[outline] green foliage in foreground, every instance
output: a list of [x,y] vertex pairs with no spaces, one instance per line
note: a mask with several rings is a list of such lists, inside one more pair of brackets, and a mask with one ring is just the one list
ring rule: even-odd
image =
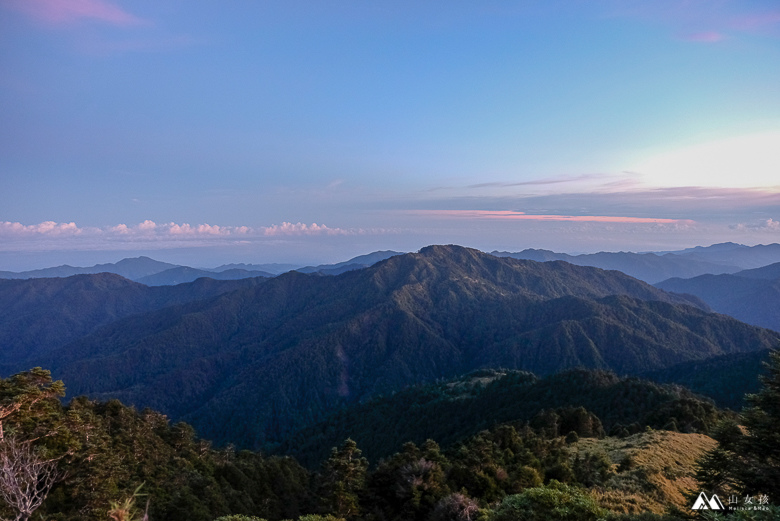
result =
[[595,521],[606,516],[608,512],[600,507],[593,498],[581,489],[571,487],[553,480],[547,486],[530,488],[519,494],[506,497],[495,511],[493,521]]
[[[230,449],[215,451],[207,442],[196,438],[192,427],[184,423],[170,424],[164,415],[147,409],[139,412],[114,400],[102,403],[79,397],[63,407],[58,398],[64,389],[62,382],[52,382],[48,371],[37,368],[0,381],[0,408],[5,438],[34,444],[40,459],[57,461],[59,472],[64,475],[37,512],[50,521],[83,521],[108,519],[110,508],[126,504],[140,485],[145,484],[142,492],[150,498],[149,516],[151,520],[186,521],[209,521],[222,514],[259,514],[271,519],[292,518],[300,515],[309,499],[309,473],[292,458],[276,457],[268,458],[248,451],[236,453]],[[0,518],[13,517],[11,509],[0,500]],[[0,457],[8,445],[0,441]]]
[[[537,520],[678,521],[689,518],[691,511],[665,514],[618,514],[605,511],[588,489],[608,487],[616,469],[605,453],[579,452],[575,449],[578,438],[604,436],[600,419],[582,407],[542,411],[528,424],[498,424],[442,449],[436,442],[406,443],[400,451],[371,467],[351,438],[334,448],[315,473],[304,468],[291,457],[267,457],[250,451],[214,450],[185,423],[170,424],[165,416],[151,410],[137,411],[115,400],[101,403],[78,397],[63,407],[58,398],[64,390],[63,382],[52,382],[48,372],[38,368],[0,381],[0,466],[13,440],[35,446],[34,456],[57,463],[59,480],[35,515],[50,521],[103,521],[120,510],[135,511],[138,519],[149,498],[148,514],[151,521],[533,521]],[[776,435],[780,430],[780,355],[772,354],[773,365],[760,393],[748,399],[754,406],[743,413],[747,434],[731,426],[719,429],[719,451],[744,463],[737,474],[725,468],[727,460],[714,451],[702,463],[702,479],[720,479],[734,490],[766,493],[775,498],[778,468]],[[779,506],[770,506],[768,511],[739,511],[726,518],[735,521],[765,521],[777,518]],[[0,500],[0,518],[26,519]],[[709,512],[694,514],[703,520],[722,521],[724,515]]]
[[715,512],[705,512],[701,515],[701,519],[707,521],[777,521],[780,517],[780,506],[769,506],[767,510],[747,511],[737,511],[726,514]]
[[249,516],[235,515],[233,516],[223,516],[216,519],[213,521],[267,521],[261,517]]
[[[346,520],[371,519],[376,521],[478,519],[491,504],[554,479],[576,485],[577,479],[600,480],[600,472],[589,459],[573,463],[563,437],[548,438],[530,429],[501,425],[464,440],[444,453],[433,440],[419,446],[408,442],[400,453],[380,462],[372,472],[354,441],[344,441],[313,475],[288,457],[266,457],[249,451],[215,450],[194,435],[193,429],[185,423],[170,425],[166,417],[152,410],[136,411],[115,400],[101,403],[78,397],[64,407],[56,397],[62,389],[61,382],[52,383],[47,371],[36,369],[34,386],[14,386],[3,380],[2,410],[16,411],[3,417],[7,435],[22,437],[37,436],[37,446],[56,459],[65,476],[53,489],[37,513],[52,521],[95,521],[107,519],[111,510],[142,510],[149,497],[149,519],[172,521],[211,521],[222,516],[254,516],[266,520],[336,521],[333,515]],[[572,418],[580,417],[588,429],[599,422],[584,410],[572,412]],[[132,504],[142,483],[144,497]],[[17,374],[11,382],[28,381]],[[2,511],[0,516],[11,517],[12,511]]]
[[758,393],[745,396],[749,406],[743,410],[740,420],[746,431],[745,433],[736,423],[724,423],[715,435],[720,445],[703,458],[698,476],[699,480],[711,490],[754,495],[764,494],[776,501],[780,498],[780,351],[771,351],[770,362],[767,366],[768,374],[761,376],[762,388]]

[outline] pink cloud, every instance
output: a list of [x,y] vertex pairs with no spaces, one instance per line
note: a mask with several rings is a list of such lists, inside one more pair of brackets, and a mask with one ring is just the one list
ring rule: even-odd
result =
[[66,223],[58,223],[51,221],[47,221],[33,225],[23,225],[17,222],[9,222],[0,222],[0,236],[34,236],[47,235],[51,236],[72,235],[80,234],[82,230],[78,228],[74,222]]
[[120,235],[128,235],[131,231],[129,227],[124,224],[120,224],[109,228],[109,231]]
[[738,38],[740,33],[757,34],[780,35],[780,10],[776,8],[765,9],[749,2],[700,0],[657,0],[653,2],[613,2],[607,12],[608,16],[628,17],[665,25],[673,29],[678,38],[687,41],[703,43],[715,43],[731,37]]
[[707,32],[702,32],[684,35],[681,39],[688,41],[706,43],[716,43],[724,40],[726,37],[725,35],[719,32],[713,31],[705,31]]
[[129,13],[117,6],[105,0],[9,0],[6,5],[33,18],[37,21],[50,25],[65,25],[84,20],[92,20],[122,26],[145,25],[147,21]]
[[155,229],[157,225],[153,221],[149,220],[145,220],[145,221],[141,223],[136,227],[141,230],[153,230]]
[[744,30],[752,30],[764,28],[768,26],[776,25],[780,24],[780,10],[777,10],[740,17],[734,20],[732,25],[736,28]]
[[622,223],[643,224],[690,224],[694,221],[677,219],[632,217],[618,216],[578,216],[545,214],[541,215],[527,214],[523,212],[509,211],[463,210],[419,210],[411,213],[437,217],[446,217],[501,220],[559,221],[578,222]]

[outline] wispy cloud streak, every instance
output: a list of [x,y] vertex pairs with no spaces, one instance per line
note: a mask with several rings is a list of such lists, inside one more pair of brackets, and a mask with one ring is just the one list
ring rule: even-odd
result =
[[596,179],[602,179],[608,176],[602,174],[583,174],[583,175],[548,178],[542,179],[518,182],[486,182],[477,184],[469,185],[465,188],[483,188],[498,187],[500,188],[526,186],[539,186],[572,183],[580,181],[590,181]]
[[780,26],[780,9],[747,15],[735,18],[732,22],[732,26],[738,29],[749,31],[765,30],[768,27],[775,27]]
[[97,21],[118,26],[147,25],[149,22],[125,11],[119,7],[104,0],[9,0],[6,5],[13,9],[23,13],[37,21],[49,25],[67,25],[84,20]]
[[659,218],[650,218],[619,216],[575,215],[531,214],[515,211],[464,210],[414,210],[409,213],[434,217],[501,220],[549,221],[582,222],[614,223],[649,224],[693,224],[692,220]]
[[675,28],[678,36],[681,40],[702,43],[716,43],[726,39],[737,38],[742,34],[762,34],[776,37],[780,36],[780,10],[759,5],[755,3],[735,1],[718,2],[709,0],[695,0],[682,2],[678,0],[657,0],[653,2],[608,2],[607,15],[634,18],[663,24]]
[[680,38],[687,41],[695,42],[706,43],[715,43],[720,42],[726,39],[726,37],[723,33],[715,31],[706,31],[704,32],[700,32],[689,34],[685,34]]

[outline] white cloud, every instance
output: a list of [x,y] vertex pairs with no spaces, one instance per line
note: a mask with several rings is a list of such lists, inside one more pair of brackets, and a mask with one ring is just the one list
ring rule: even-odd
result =
[[141,230],[153,230],[157,227],[155,222],[149,220],[145,220],[145,221],[139,224],[138,227]]
[[263,229],[263,233],[268,236],[291,235],[353,235],[362,233],[362,230],[348,230],[337,228],[330,228],[325,225],[320,225],[313,223],[310,225],[299,223],[293,224],[288,222],[284,222],[280,225],[274,225]]
[[732,226],[731,228],[739,231],[762,232],[780,232],[780,221],[771,218],[755,223],[742,223]]
[[0,237],[7,240],[20,239],[35,239],[39,240],[74,237],[112,241],[172,241],[238,239],[245,240],[254,238],[259,239],[263,237],[357,235],[369,233],[380,234],[384,230],[374,230],[331,228],[326,225],[314,223],[310,224],[285,222],[265,227],[233,226],[210,225],[206,223],[195,225],[173,222],[158,224],[149,219],[135,225],[119,224],[100,228],[94,227],[79,228],[74,222],[60,223],[48,221],[28,226],[18,222],[0,222]]

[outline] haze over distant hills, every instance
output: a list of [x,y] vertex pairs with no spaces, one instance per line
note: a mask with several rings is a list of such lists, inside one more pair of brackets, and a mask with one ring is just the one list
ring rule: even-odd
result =
[[330,265],[309,266],[295,269],[302,273],[317,273],[325,275],[337,275],[345,272],[370,266],[378,262],[397,255],[401,255],[403,253],[389,250],[379,251],[356,257],[347,261]]
[[[125,281],[130,293],[142,296],[137,312],[95,322],[88,312],[76,314],[60,293],[29,306],[21,324],[12,312],[0,325],[2,331],[23,330],[25,344],[10,344],[15,350],[34,343],[36,332],[52,320],[74,320],[69,329],[82,332],[24,361],[52,368],[54,376],[70,382],[69,392],[103,398],[116,397],[140,407],[150,406],[193,423],[201,434],[216,441],[257,447],[322,418],[335,407],[404,388],[411,384],[456,376],[481,367],[502,367],[527,370],[543,376],[571,367],[608,368],[622,374],[634,374],[719,355],[769,348],[778,335],[708,311],[696,298],[670,294],[621,273],[559,262],[542,263],[494,256],[456,246],[430,246],[417,253],[393,256],[372,266],[331,277],[291,272],[276,277],[225,281],[202,279],[190,285],[152,288]],[[56,281],[68,284],[69,278],[4,282],[41,290]],[[97,289],[74,300],[100,306],[102,295]],[[201,286],[211,288],[203,298],[193,298]],[[159,295],[151,305],[144,295]],[[31,299],[35,292],[15,290]],[[154,308],[166,298],[172,305]],[[177,302],[170,292],[183,291]],[[115,301],[124,292],[111,290]]]
[[[705,247],[698,247],[669,252],[605,252],[575,255],[537,249],[528,249],[518,252],[490,252],[496,256],[532,260],[541,262],[561,260],[577,265],[596,267],[609,270],[617,270],[644,281],[653,284],[672,278],[689,278],[705,274],[729,274],[752,268],[758,268],[780,261],[780,244],[749,246],[732,243],[723,243]],[[390,257],[402,253],[388,250],[374,252],[334,264],[324,264],[313,266],[302,266],[290,264],[228,264],[213,268],[196,268],[159,262],[147,257],[128,258],[113,264],[101,264],[90,267],[62,266],[22,272],[0,271],[0,278],[17,279],[21,278],[64,277],[80,274],[110,272],[147,285],[172,285],[194,281],[202,276],[221,280],[236,279],[260,276],[270,277],[294,270],[304,273],[317,273],[325,275],[337,275],[346,271],[363,268]]]
[[268,278],[276,275],[265,271],[240,269],[234,268],[221,271],[214,271],[198,269],[185,266],[179,266],[154,274],[139,278],[137,282],[150,286],[175,285],[185,283],[192,282],[200,278],[210,278],[216,280],[235,280],[256,277],[263,277]]
[[134,281],[151,286],[173,285],[192,282],[201,277],[206,277],[218,280],[234,280],[253,277],[272,277],[285,272],[295,270],[305,273],[317,273],[327,275],[335,275],[351,270],[364,268],[401,252],[388,251],[374,252],[356,257],[340,263],[301,267],[289,264],[230,264],[211,269],[201,269],[160,262],[144,256],[124,259],[116,263],[100,264],[90,267],[76,267],[65,265],[56,267],[20,272],[0,271],[0,279],[17,279],[67,277],[80,274],[113,273]]
[[525,250],[517,253],[501,252],[492,252],[492,255],[534,260],[542,262],[560,260],[582,266],[591,266],[609,270],[617,270],[649,283],[655,283],[675,276],[684,277],[690,277],[706,273],[728,273],[739,271],[739,267],[686,258],[671,254],[660,256],[653,253],[605,252],[592,254],[572,255],[552,252],[544,250]]
[[16,272],[0,271],[0,278],[11,279],[66,277],[82,274],[111,273],[117,274],[130,280],[134,280],[156,274],[169,269],[178,267],[176,265],[158,261],[143,256],[141,257],[124,259],[116,263],[98,264],[91,267],[75,267],[66,265],[22,272]]
[[705,247],[699,247],[670,252],[643,253],[621,252],[603,252],[591,254],[572,255],[545,250],[529,249],[514,253],[493,251],[493,255],[540,261],[562,260],[577,265],[598,267],[604,269],[617,270],[649,283],[654,284],[673,277],[688,278],[706,274],[724,274],[733,273],[749,268],[756,268],[780,261],[780,244],[760,245],[751,247],[732,243],[723,243]]
[[666,252],[686,258],[700,260],[720,264],[736,265],[743,269],[757,268],[775,263],[780,262],[780,244],[775,243],[766,245],[760,244],[751,247],[731,242],[711,245],[707,247],[699,246],[678,251]]
[[660,282],[655,286],[667,291],[694,295],[700,298],[716,311],[727,314],[747,323],[780,331],[780,262],[759,268],[746,270],[731,274],[712,275],[708,274],[687,279],[673,278]]

